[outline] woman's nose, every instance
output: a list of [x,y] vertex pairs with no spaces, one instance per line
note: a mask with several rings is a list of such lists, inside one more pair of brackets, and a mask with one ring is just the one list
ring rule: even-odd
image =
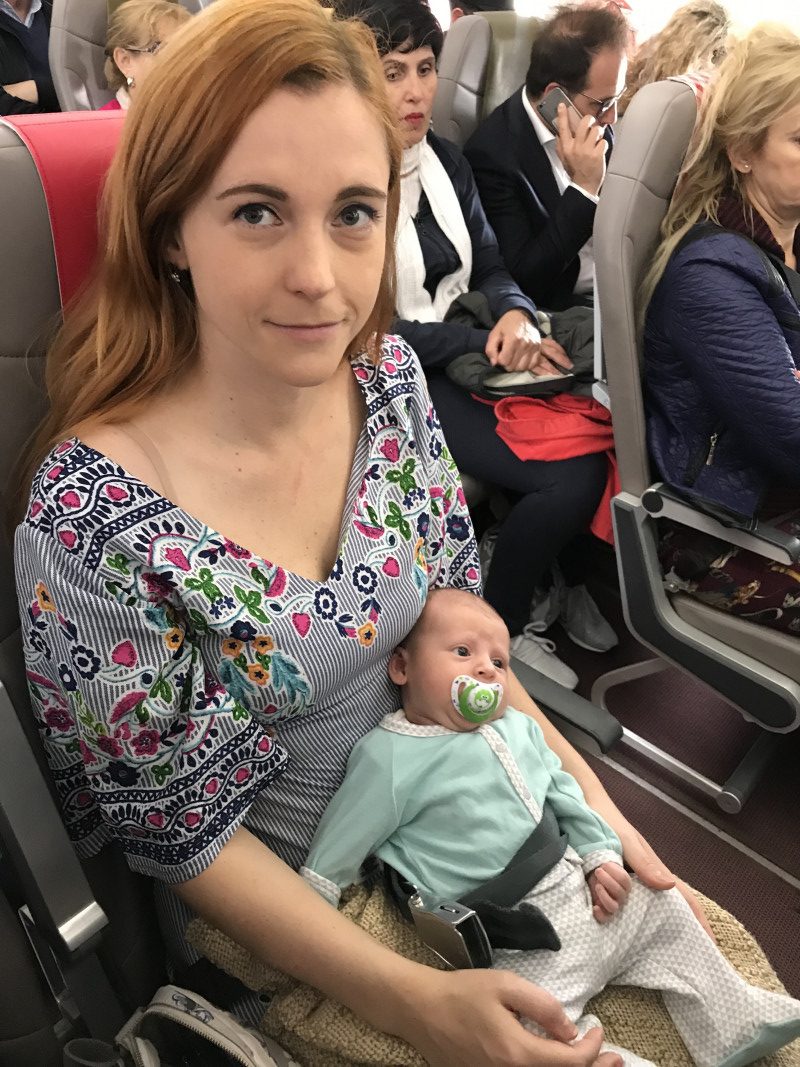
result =
[[330,240],[326,234],[310,228],[298,233],[293,241],[287,242],[283,250],[285,255],[285,284],[290,291],[301,294],[313,299],[318,299],[331,291],[335,285],[335,277],[333,261],[333,251]]

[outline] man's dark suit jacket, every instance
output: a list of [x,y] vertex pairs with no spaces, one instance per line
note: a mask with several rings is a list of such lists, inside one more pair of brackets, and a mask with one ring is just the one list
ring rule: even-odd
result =
[[[573,293],[580,269],[579,252],[592,234],[596,205],[584,194],[571,186],[561,195],[546,152],[539,140],[522,102],[520,89],[490,114],[480,125],[466,144],[464,152],[472,168],[485,211],[497,238],[502,256],[511,274],[524,293],[544,309],[561,310],[576,303]],[[611,130],[607,127],[606,136],[611,143]]]

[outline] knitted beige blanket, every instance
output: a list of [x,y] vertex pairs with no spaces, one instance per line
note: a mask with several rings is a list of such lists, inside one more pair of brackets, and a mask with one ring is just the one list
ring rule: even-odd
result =
[[[203,920],[193,920],[186,933],[189,940],[202,955],[252,989],[271,995],[260,1027],[306,1067],[425,1067],[425,1061],[413,1048],[398,1039],[378,1032],[336,1001],[274,969],[269,968]],[[586,1009],[600,1017],[608,1040],[654,1062],[661,1067],[694,1067],[658,993],[640,989],[616,987],[607,989],[590,1002]],[[343,896],[341,911],[383,944],[410,959],[435,967],[443,966],[379,888],[350,887]],[[736,919],[713,902],[699,895],[722,952],[747,981],[771,990],[785,991],[759,946]],[[759,1062],[766,1067],[800,1067],[800,1040]]]

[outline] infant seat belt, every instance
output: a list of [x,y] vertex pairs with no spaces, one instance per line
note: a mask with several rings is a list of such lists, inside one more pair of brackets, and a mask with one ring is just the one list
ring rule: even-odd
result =
[[456,902],[440,902],[431,906],[423,901],[417,888],[387,864],[384,865],[387,889],[405,917],[414,922],[422,939],[443,959],[455,967],[491,967],[491,949],[559,949],[561,944],[558,934],[542,911],[534,905],[520,901],[563,858],[567,845],[567,837],[559,832],[557,821],[549,805],[545,804],[540,822],[503,871]]

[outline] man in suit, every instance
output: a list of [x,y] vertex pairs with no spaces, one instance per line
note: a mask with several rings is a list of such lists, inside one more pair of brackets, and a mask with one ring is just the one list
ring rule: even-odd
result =
[[[604,176],[618,99],[624,89],[629,28],[617,5],[562,7],[544,24],[533,44],[525,86],[500,105],[476,130],[465,147],[489,221],[495,231],[504,260],[521,289],[541,307],[554,310],[593,302],[593,259],[591,241],[595,211]],[[543,120],[535,108],[555,87],[563,90],[573,107],[560,106],[555,131]]]
[[0,115],[8,115],[55,111],[60,110],[50,72],[48,56],[50,24],[52,5],[51,0],[0,0]]

